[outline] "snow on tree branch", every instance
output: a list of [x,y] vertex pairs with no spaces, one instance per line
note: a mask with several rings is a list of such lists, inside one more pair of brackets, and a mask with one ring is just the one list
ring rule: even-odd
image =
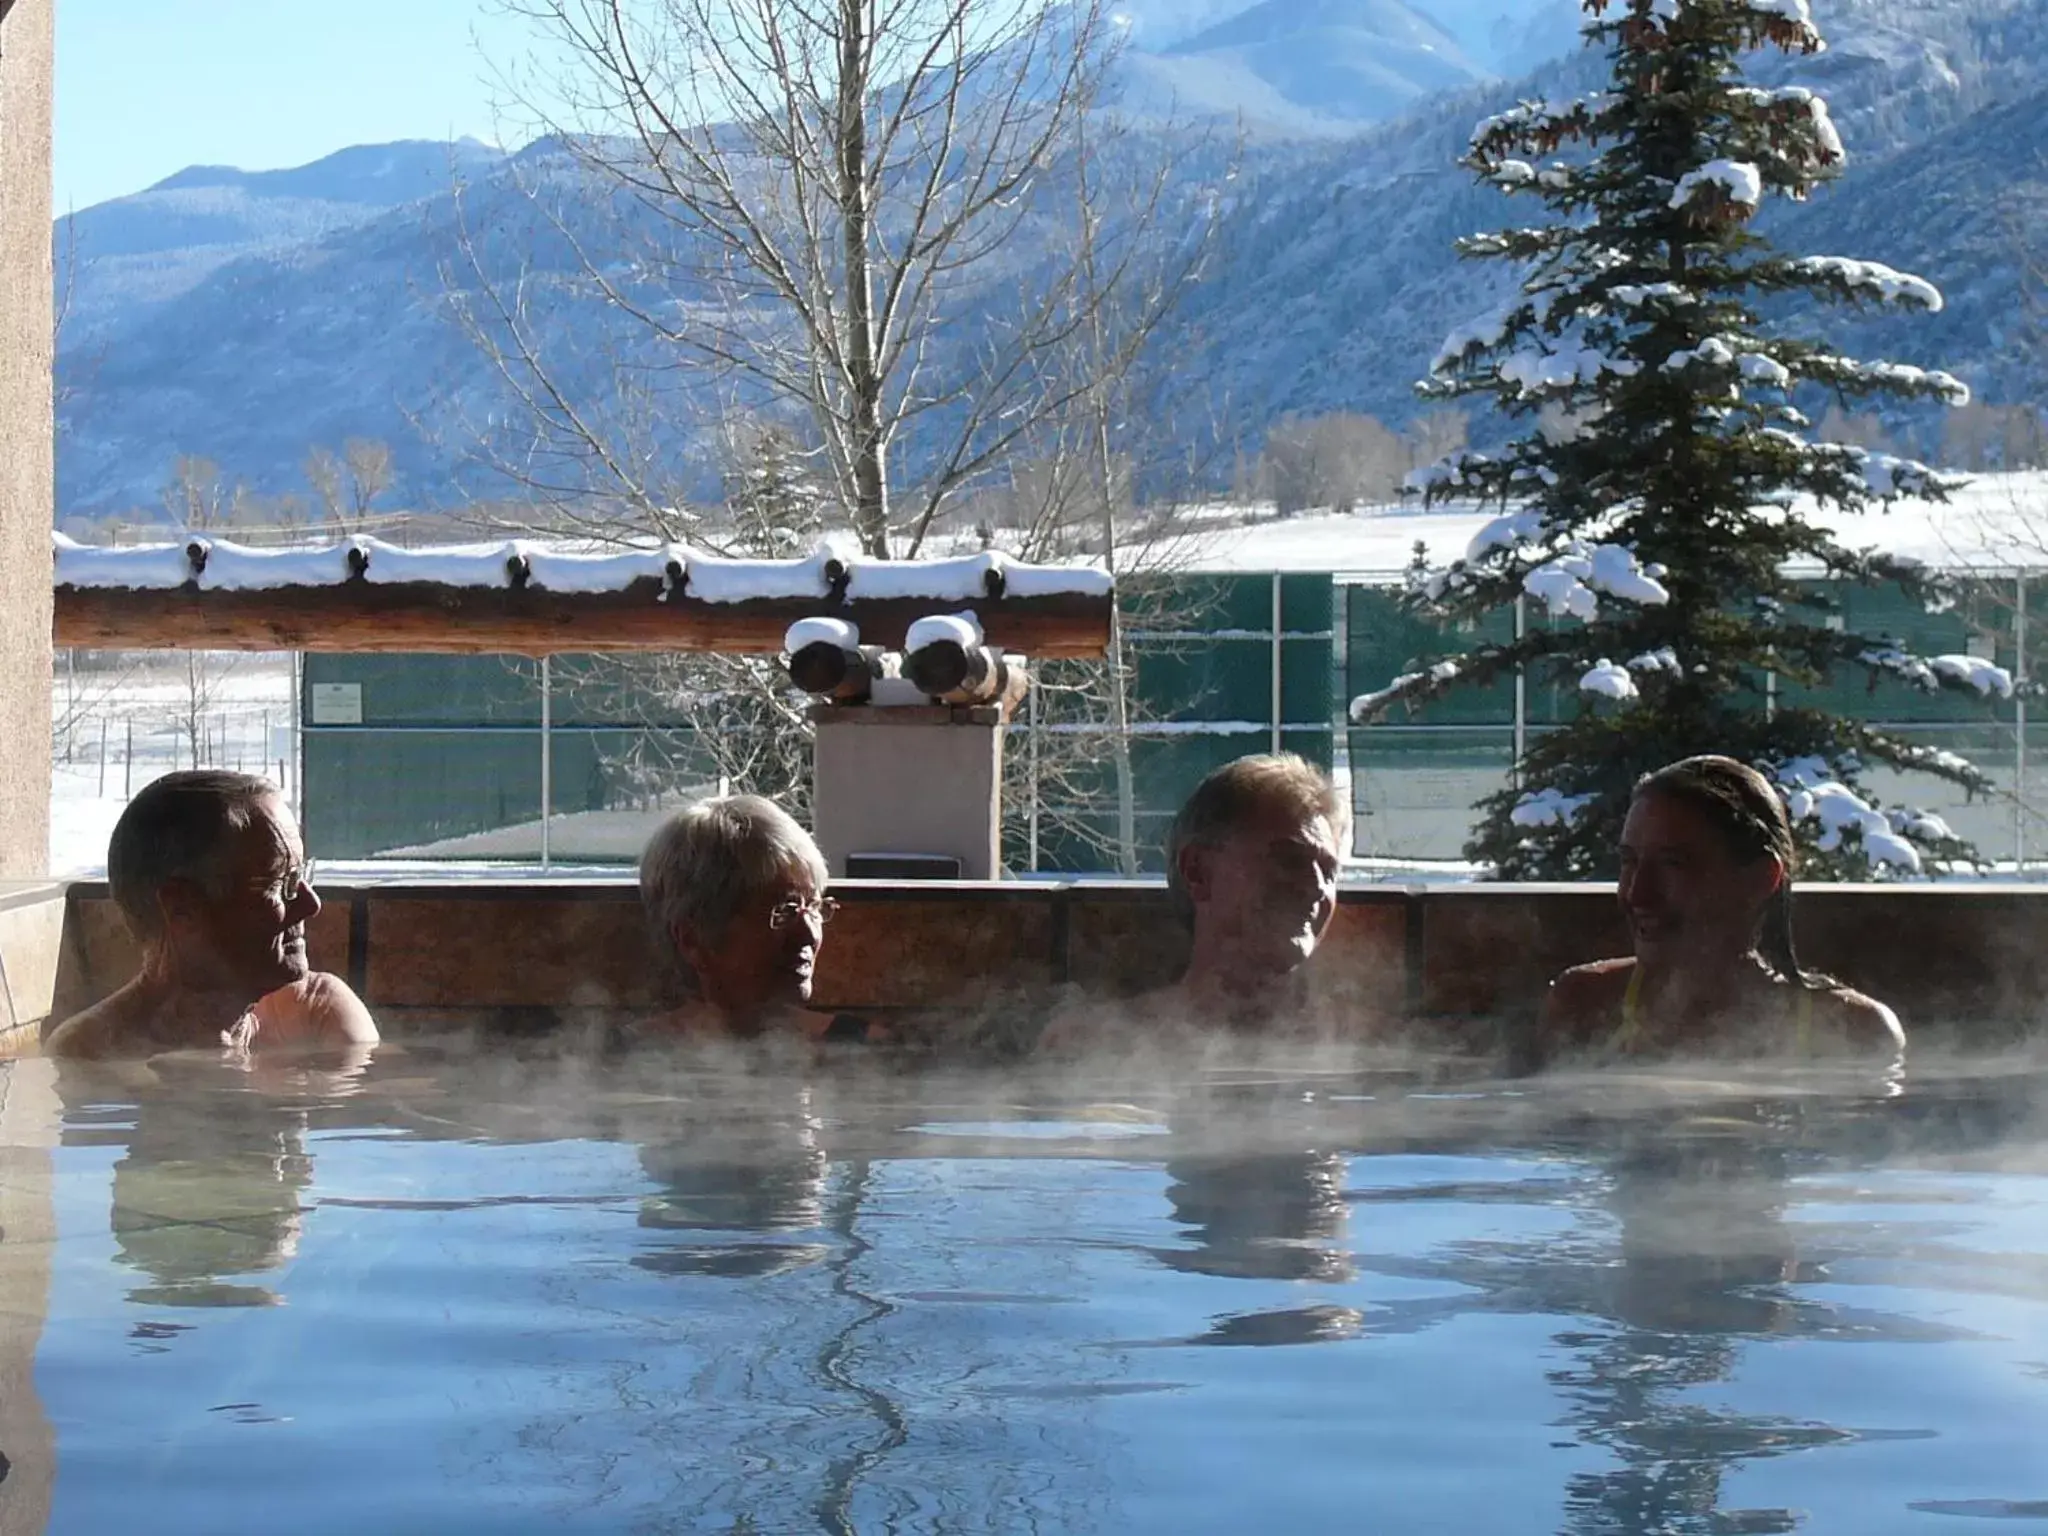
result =
[[1982,658],[1960,653],[1923,657],[1906,651],[1897,640],[1889,638],[1860,652],[1856,659],[1866,666],[1930,693],[1948,685],[1987,698],[1995,694],[1999,699],[2011,700],[2017,688],[2009,670]]
[[1510,812],[1510,821],[1517,827],[1544,828],[1568,825],[1588,806],[1596,802],[1600,796],[1594,793],[1570,795],[1554,787],[1548,787],[1522,795]]
[[1982,698],[1995,693],[2001,698],[2010,700],[2014,695],[2015,687],[2011,672],[1984,659],[1964,654],[1947,654],[1931,658],[1930,666],[1937,676],[1973,690]]
[[1526,593],[1544,603],[1551,617],[1571,616],[1590,621],[1598,617],[1601,593],[1640,606],[1658,606],[1670,601],[1669,589],[1639,563],[1633,551],[1618,545],[1574,542],[1561,555],[1529,572],[1522,583]]
[[1719,189],[1718,201],[1743,207],[1753,212],[1762,203],[1763,181],[1756,164],[1717,158],[1680,177],[1669,197],[1668,206],[1674,209],[1686,209],[1703,189]]
[[1628,669],[1617,665],[1603,656],[1579,680],[1578,687],[1581,692],[1607,698],[1619,702],[1627,702],[1639,698],[1639,690],[1635,680]]
[[1794,370],[1803,378],[1841,389],[1877,391],[1936,397],[1953,406],[1967,405],[1971,398],[1970,386],[1946,371],[1923,369],[1916,366],[1881,361],[1867,362],[1826,353],[1809,353],[1794,360]]
[[1550,154],[1563,144],[1586,137],[1617,99],[1608,93],[1597,93],[1566,102],[1528,100],[1478,122],[1471,135],[1468,163],[1483,173],[1498,165],[1508,150],[1518,148],[1539,154]]
[[1444,660],[1424,670],[1400,675],[1383,688],[1354,698],[1350,706],[1350,719],[1363,725],[1380,716],[1395,703],[1413,700],[1428,692],[1439,690],[1461,674],[1461,664],[1455,660]]
[[1904,273],[1878,262],[1834,256],[1812,256],[1787,260],[1782,267],[1795,278],[1829,289],[1853,302],[1875,297],[1878,301],[1937,313],[1943,309],[1943,297],[1932,283],[1914,274]]

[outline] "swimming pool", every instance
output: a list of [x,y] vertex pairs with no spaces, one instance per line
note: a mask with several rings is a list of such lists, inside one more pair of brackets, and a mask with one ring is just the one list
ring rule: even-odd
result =
[[0,1526],[12,1532],[1248,1531],[1967,1532],[1971,1516],[2048,1519],[2048,1126],[2035,1111],[2048,1076],[2025,1070],[1763,1083],[1638,1076],[1512,1085],[1281,1070],[1155,1086],[857,1072],[804,1080],[644,1062],[613,1069],[438,1056],[414,1048],[350,1069],[232,1068],[197,1060],[83,1073],[25,1060],[5,1071]]

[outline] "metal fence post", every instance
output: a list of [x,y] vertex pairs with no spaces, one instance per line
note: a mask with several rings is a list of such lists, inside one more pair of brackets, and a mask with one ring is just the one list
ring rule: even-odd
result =
[[1035,668],[1029,672],[1026,699],[1027,727],[1027,802],[1028,868],[1035,873],[1040,869],[1040,757],[1039,686]]
[[2026,780],[2027,750],[2027,709],[2025,689],[2027,676],[2027,579],[2024,571],[2015,575],[2016,601],[2014,628],[2015,644],[2015,714],[2014,859],[2016,876],[2024,877],[2025,853],[2025,824],[2028,806]]
[[541,727],[541,802],[540,861],[543,871],[551,866],[552,750],[551,657],[544,654],[540,659]]
[[288,803],[292,804],[303,828],[308,812],[304,783],[306,747],[305,726],[303,707],[304,681],[304,652],[293,652],[292,659],[290,712],[291,752],[291,780],[287,795]]
[[1281,752],[1283,744],[1282,707],[1282,577],[1277,570],[1271,577],[1271,750],[1275,755]]

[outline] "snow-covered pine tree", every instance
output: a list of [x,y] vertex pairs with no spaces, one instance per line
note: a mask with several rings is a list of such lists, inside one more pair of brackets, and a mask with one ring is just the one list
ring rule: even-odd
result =
[[1447,571],[1415,570],[1412,601],[1445,621],[1473,619],[1522,597],[1560,623],[1529,623],[1524,637],[1431,661],[1352,705],[1357,720],[1514,673],[1576,689],[1582,705],[1571,722],[1532,739],[1511,787],[1487,799],[1467,852],[1509,878],[1588,878],[1610,874],[1631,787],[1638,775],[1693,752],[1723,751],[1774,773],[1819,865],[1838,874],[1909,869],[1971,855],[1937,817],[1877,807],[1859,781],[1873,764],[1925,771],[1976,789],[1987,781],[1968,761],[1812,707],[1768,707],[1766,677],[1813,685],[1858,668],[1879,684],[2010,693],[2010,677],[1974,658],[1911,656],[1893,639],[1834,629],[1826,583],[1896,584],[1933,605],[1941,583],[1918,565],[1847,548],[1814,520],[1816,508],[1858,508],[1902,494],[1940,497],[1954,485],[1922,463],[1813,438],[1794,400],[1899,395],[1963,403],[1967,389],[1947,373],[1848,358],[1762,322],[1757,305],[1791,294],[1937,310],[1942,298],[1928,282],[1870,261],[1776,253],[1750,226],[1766,196],[1803,197],[1838,171],[1845,155],[1822,99],[1808,90],[1745,85],[1743,55],[1764,45],[1806,54],[1824,46],[1803,0],[1586,0],[1588,44],[1610,53],[1609,89],[1568,103],[1526,102],[1477,126],[1464,164],[1489,183],[1548,205],[1548,222],[1465,238],[1460,254],[1526,264],[1517,294],[1501,311],[1449,337],[1419,390],[1432,399],[1484,394],[1530,426],[1498,453],[1463,452],[1410,479],[1426,499],[1494,501],[1504,509]]

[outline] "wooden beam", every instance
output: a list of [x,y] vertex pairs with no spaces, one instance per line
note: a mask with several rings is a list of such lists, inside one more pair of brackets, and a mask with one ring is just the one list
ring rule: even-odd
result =
[[684,597],[662,600],[662,582],[646,577],[619,591],[595,593],[363,581],[254,590],[137,589],[59,585],[55,588],[55,638],[57,646],[114,650],[239,650],[365,653],[491,653],[520,654],[714,651],[747,654],[778,654],[789,626],[800,617],[831,616],[857,623],[862,643],[900,649],[912,622],[934,614],[973,610],[990,645],[1036,658],[1100,657],[1107,651],[1113,597],[1065,593],[1021,598],[852,600],[835,605],[822,599],[771,599],[717,604]]

